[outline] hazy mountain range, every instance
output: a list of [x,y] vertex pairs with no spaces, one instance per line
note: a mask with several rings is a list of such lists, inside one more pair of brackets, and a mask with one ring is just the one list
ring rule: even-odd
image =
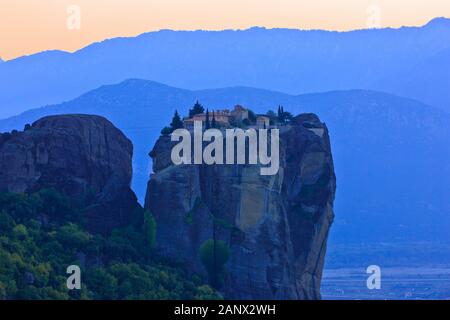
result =
[[63,113],[88,113],[106,116],[132,139],[134,146],[134,174],[133,187],[142,200],[148,177],[149,152],[157,138],[162,127],[168,124],[175,109],[184,115],[197,99],[209,109],[234,106],[238,102],[258,112],[276,109],[279,104],[293,113],[315,112],[329,127],[337,177],[336,220],[331,236],[335,241],[368,241],[449,240],[450,216],[450,164],[448,160],[450,156],[450,115],[438,109],[413,100],[379,92],[360,90],[336,91],[315,94],[291,95],[278,92],[246,87],[235,87],[194,91],[167,86],[156,82],[135,79],[125,81],[115,85],[106,85],[82,95],[71,101],[28,111],[19,116],[0,121],[0,131],[22,128],[24,124],[29,123],[45,115]]
[[73,53],[58,51],[48,51],[0,63],[0,117],[11,116],[33,107],[57,103],[74,98],[101,85],[115,83],[131,78],[152,79],[178,87],[193,89],[234,86],[239,85],[270,89],[294,94],[332,90],[373,89],[390,92],[413,98],[450,111],[450,99],[448,91],[449,59],[450,19],[436,18],[423,27],[410,27],[335,32],[316,30],[305,31],[301,30],[252,28],[240,31],[175,31],[165,30],[147,33],[131,38],[116,38],[93,44]]
[[450,47],[428,58],[417,64],[410,70],[396,74],[378,82],[375,87],[381,90],[389,92],[395,92],[401,95],[413,97],[426,102],[434,106],[438,106],[447,111],[450,111]]

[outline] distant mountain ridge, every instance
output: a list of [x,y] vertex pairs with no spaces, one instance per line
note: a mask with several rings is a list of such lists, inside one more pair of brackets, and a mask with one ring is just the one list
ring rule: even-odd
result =
[[408,71],[393,75],[375,84],[373,88],[388,92],[395,92],[401,95],[413,97],[419,100],[441,108],[450,112],[450,48],[446,48],[416,65]]
[[175,108],[184,116],[197,99],[211,110],[232,106],[239,103],[259,113],[276,109],[279,104],[294,114],[314,112],[326,123],[329,130],[337,177],[336,220],[330,237],[339,241],[360,241],[449,240],[450,206],[447,200],[450,196],[450,164],[445,160],[450,158],[450,115],[436,108],[431,107],[417,101],[379,92],[362,90],[336,91],[315,94],[291,95],[278,92],[246,87],[237,87],[194,91],[176,88],[151,81],[132,79],[113,85],[107,85],[86,93],[76,99],[61,104],[30,110],[21,115],[0,121],[0,131],[20,129],[26,124],[49,114],[74,113],[98,114],[107,117],[131,139],[134,145],[133,173],[133,188],[142,200],[150,168],[148,153],[159,136],[160,129],[169,123]]
[[[164,30],[146,33],[132,38],[115,38],[90,45],[74,53],[58,51],[48,51],[11,60],[0,64],[0,88],[7,88],[0,93],[0,117],[11,116],[33,107],[57,103],[72,99],[87,91],[105,84],[115,83],[131,78],[153,79],[179,87],[194,89],[217,87],[227,87],[237,85],[271,89],[294,94],[335,90],[364,89],[374,89],[392,92],[419,99],[431,96],[422,90],[434,90],[432,86],[423,87],[415,86],[404,90],[395,85],[406,80],[414,82],[420,80],[420,75],[410,71],[450,46],[445,40],[450,37],[450,19],[438,18],[421,27],[409,27],[336,32],[316,30],[271,29],[253,28],[245,30],[203,31],[176,31]],[[449,110],[447,95],[436,106]],[[391,78],[394,85],[390,87],[383,86],[384,79]],[[433,82],[439,93],[446,83]],[[441,72],[449,71],[446,63]]]

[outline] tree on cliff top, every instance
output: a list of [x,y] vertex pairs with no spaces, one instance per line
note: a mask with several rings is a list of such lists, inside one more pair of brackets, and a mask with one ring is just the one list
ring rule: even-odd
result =
[[208,129],[210,128],[209,111],[208,108],[206,111],[205,126],[205,128]]
[[200,114],[204,112],[204,107],[200,104],[198,100],[197,100],[195,104],[192,109],[189,110],[189,116],[190,118],[197,114]]
[[170,126],[172,130],[173,131],[180,128],[183,128],[183,123],[179,114],[176,110],[175,113],[170,124]]
[[216,128],[217,127],[217,123],[215,118],[215,114],[213,110],[212,117],[211,126],[212,128]]
[[284,124],[285,124],[292,120],[293,116],[290,112],[286,111],[284,111],[284,107],[283,106],[279,106],[277,112],[277,119],[279,123]]

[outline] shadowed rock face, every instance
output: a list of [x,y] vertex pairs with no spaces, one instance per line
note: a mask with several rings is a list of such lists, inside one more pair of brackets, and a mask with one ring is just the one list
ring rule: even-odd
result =
[[328,233],[334,216],[333,205],[336,183],[327,128],[314,114],[304,114],[295,118],[289,126],[280,127],[280,170],[276,176],[261,176],[259,165],[172,165],[170,157],[172,143],[169,136],[161,136],[150,153],[153,160],[153,171],[148,184],[145,206],[150,209],[156,218],[158,227],[157,242],[159,253],[168,258],[179,261],[191,272],[207,277],[207,273],[199,258],[199,248],[206,240],[214,238],[224,241],[230,249],[230,257],[225,266],[224,284],[220,289],[228,299],[320,299],[319,291]]
[[44,188],[53,188],[75,199],[79,199],[86,196],[93,198],[92,204],[86,211],[89,229],[95,232],[108,233],[112,228],[126,225],[130,221],[133,211],[138,205],[134,194],[129,187],[132,173],[131,161],[133,148],[131,142],[115,127],[103,117],[87,115],[61,115],[45,117],[33,123],[31,127],[22,132],[0,135],[0,191],[19,192],[32,192]]

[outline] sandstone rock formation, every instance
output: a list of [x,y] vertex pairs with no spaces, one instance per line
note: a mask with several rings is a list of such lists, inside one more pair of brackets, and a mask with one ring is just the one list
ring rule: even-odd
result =
[[171,148],[174,144],[167,135],[161,136],[150,153],[153,160],[153,173],[148,184],[145,207],[151,210],[158,222],[157,249],[160,254],[181,263],[193,274],[198,274],[206,278],[207,274],[199,258],[199,249],[204,242],[213,238],[224,241],[230,249],[230,257],[226,264],[223,285],[220,289],[228,299],[319,299],[321,278],[328,233],[334,216],[333,207],[336,183],[327,127],[314,114],[304,114],[294,118],[290,124],[280,128],[280,170],[276,176],[260,176],[259,165],[173,165],[170,158]]
[[0,135],[0,191],[19,192],[32,192],[44,188],[53,188],[75,199],[89,196],[93,200],[86,213],[89,230],[96,232],[105,233],[116,227],[127,225],[132,217],[134,210],[138,205],[136,198],[130,187],[132,172],[131,162],[133,148],[131,142],[115,127],[103,117],[87,115],[59,115],[42,118],[26,128],[24,132],[16,132]]

